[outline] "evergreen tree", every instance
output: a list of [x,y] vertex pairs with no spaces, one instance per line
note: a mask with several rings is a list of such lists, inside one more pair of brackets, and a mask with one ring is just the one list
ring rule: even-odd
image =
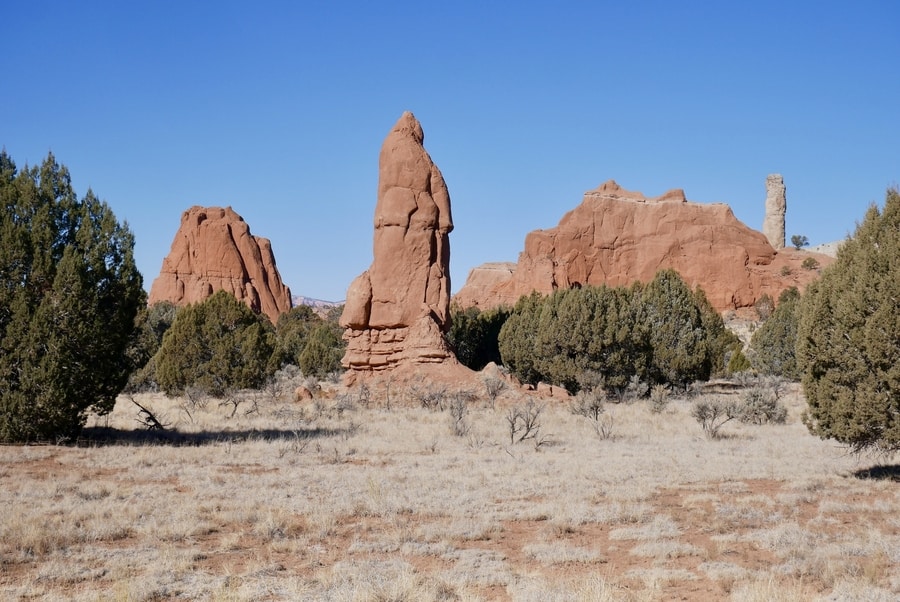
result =
[[275,328],[275,346],[270,362],[270,370],[273,372],[290,364],[299,366],[301,356],[308,342],[311,333],[316,326],[323,321],[316,315],[312,308],[306,305],[299,305],[280,315]]
[[644,288],[642,313],[640,323],[646,330],[652,353],[648,373],[650,381],[656,383],[685,385],[696,380],[707,380],[711,374],[710,343],[704,330],[703,318],[690,289],[673,269],[659,271],[652,281]]
[[89,190],[80,201],[72,187],[69,172],[50,153],[41,166],[19,170],[5,151],[0,152],[0,267],[0,442],[66,439],[78,435],[88,412],[109,413],[135,364],[126,351],[133,340],[136,314],[145,301],[141,277],[133,261],[134,238],[126,225],[119,224],[110,208]]
[[900,305],[900,192],[895,188],[888,190],[883,212],[873,205],[853,235],[839,250],[836,262],[824,270],[821,278],[810,286],[801,301],[797,348],[797,358],[808,403],[807,425],[813,433],[823,438],[832,438],[858,451],[869,449],[890,452],[900,450]]
[[794,286],[782,292],[777,306],[771,316],[753,334],[750,345],[753,352],[751,360],[752,367],[760,373],[780,376],[793,380],[799,380],[799,372],[797,368],[796,355],[797,330],[799,319],[798,309],[801,295]]
[[162,344],[155,358],[158,383],[168,395],[181,395],[188,386],[195,386],[215,397],[221,397],[233,390],[260,387],[272,372],[269,362],[273,352],[274,335],[267,319],[258,315],[228,292],[220,290],[204,301],[181,308],[177,313],[174,321],[164,336]]
[[454,304],[451,308],[451,326],[447,334],[447,339],[460,363],[474,370],[481,370],[490,362],[501,364],[501,357],[499,349],[499,334],[503,325],[510,314],[510,309],[501,307],[483,311],[474,306],[462,309]]
[[543,303],[543,297],[534,291],[531,295],[521,297],[514,307],[512,312],[502,327],[498,339],[499,348],[504,365],[523,383],[536,384],[542,377],[535,365],[536,357],[535,340],[538,330],[538,322]]
[[307,342],[299,356],[298,361],[299,368],[304,375],[322,378],[330,374],[342,371],[341,361],[345,352],[346,344],[342,339],[342,330],[335,322],[321,321],[310,331]]

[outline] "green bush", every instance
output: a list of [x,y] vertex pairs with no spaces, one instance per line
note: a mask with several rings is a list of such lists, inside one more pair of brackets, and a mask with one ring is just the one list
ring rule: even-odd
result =
[[692,292],[674,270],[661,271],[647,286],[636,284],[629,288],[593,287],[559,290],[544,298],[535,293],[519,300],[500,332],[499,346],[503,362],[517,378],[526,383],[546,382],[563,386],[573,393],[583,388],[583,374],[602,374],[602,386],[607,390],[621,395],[633,381],[648,381],[653,384],[676,384],[682,386],[694,380],[709,378],[712,373],[724,370],[725,355],[737,339],[725,329],[723,319],[712,309],[701,290]]
[[853,236],[839,249],[836,262],[824,270],[820,279],[809,287],[801,302],[798,330],[797,357],[809,406],[806,421],[811,432],[823,438],[833,438],[857,451],[870,450],[889,452],[900,450],[900,313],[900,192],[895,188],[888,190],[883,211],[872,205]]
[[320,379],[330,374],[340,372],[342,368],[341,363],[345,350],[346,344],[342,339],[343,330],[335,323],[322,321],[311,330],[306,344],[298,359],[300,369],[305,376],[312,376]]
[[498,344],[500,330],[511,312],[508,308],[499,308],[483,311],[476,307],[461,308],[454,304],[451,308],[451,325],[447,335],[447,340],[460,363],[476,371],[483,369],[487,364],[493,362],[497,364],[501,364],[501,357]]
[[782,292],[777,307],[769,318],[753,335],[751,341],[751,365],[759,373],[779,376],[793,380],[799,380],[799,373],[796,360],[796,346],[799,317],[800,294],[794,286]]
[[195,387],[212,396],[220,398],[235,390],[261,388],[274,370],[269,369],[274,343],[272,328],[267,319],[258,315],[228,292],[220,290],[203,302],[190,305],[179,310],[172,325],[164,335],[161,347],[155,357],[157,378],[160,386],[167,395],[181,395],[187,387]]
[[141,354],[126,352],[134,342],[135,319],[146,298],[133,258],[134,237],[126,225],[119,224],[110,208],[89,190],[80,201],[72,188],[69,173],[50,153],[40,167],[18,169],[5,150],[0,151],[0,356],[0,442],[54,441],[76,436],[84,424],[88,412],[109,413]]

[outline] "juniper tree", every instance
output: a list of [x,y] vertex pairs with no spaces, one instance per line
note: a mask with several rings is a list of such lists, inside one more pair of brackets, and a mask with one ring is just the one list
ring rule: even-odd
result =
[[72,187],[69,171],[50,153],[40,166],[19,170],[4,149],[0,154],[0,318],[0,441],[19,442],[66,439],[78,435],[89,411],[108,414],[134,366],[126,351],[131,341],[139,308],[145,303],[142,280],[133,260],[134,238],[127,225],[118,223],[111,209],[89,190],[80,201]]
[[751,365],[758,372],[787,378],[793,380],[799,380],[799,372],[797,368],[796,355],[797,332],[799,317],[798,313],[800,294],[794,286],[782,292],[777,306],[769,318],[753,334],[750,345],[752,350]]
[[221,397],[234,390],[261,387],[274,371],[269,369],[274,337],[269,320],[256,314],[246,305],[224,290],[220,290],[204,301],[186,306],[178,311],[174,321],[164,336],[162,344],[155,358],[158,384],[169,395],[180,395],[189,386],[196,387],[215,397]]
[[896,188],[888,190],[883,211],[872,205],[853,235],[839,250],[836,262],[824,270],[820,279],[809,287],[801,302],[798,330],[797,355],[804,390],[809,406],[806,422],[811,432],[823,438],[833,438],[857,451],[874,450],[889,452],[900,450],[900,299],[900,192]]

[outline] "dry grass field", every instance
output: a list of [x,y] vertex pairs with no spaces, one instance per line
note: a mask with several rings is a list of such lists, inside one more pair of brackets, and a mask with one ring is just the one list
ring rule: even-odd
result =
[[539,437],[511,444],[507,415],[521,401],[508,391],[494,407],[482,400],[471,401],[461,424],[449,412],[416,407],[375,387],[366,405],[333,396],[300,404],[271,398],[233,408],[145,394],[135,398],[170,426],[166,433],[146,431],[137,421],[138,407],[121,397],[112,416],[91,422],[81,445],[0,447],[0,598],[7,600],[344,600],[363,601],[514,600],[518,601],[609,600],[894,600],[900,598],[900,487],[895,458],[860,458],[809,435],[799,419],[804,403],[795,386],[787,395],[788,424],[753,426],[731,421],[722,428],[722,439],[708,439],[690,413],[691,400],[675,398],[658,414],[644,401],[606,406],[607,436],[600,436],[589,419],[571,413],[563,401],[546,402]]

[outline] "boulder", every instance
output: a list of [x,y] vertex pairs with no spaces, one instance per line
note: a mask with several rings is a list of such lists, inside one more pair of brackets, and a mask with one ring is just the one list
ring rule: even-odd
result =
[[[738,220],[724,203],[703,204],[687,201],[683,191],[677,188],[657,197],[648,198],[640,193],[624,190],[613,181],[608,181],[596,189],[586,192],[582,203],[564,216],[555,228],[533,231],[526,236],[525,246],[511,275],[498,277],[495,285],[484,286],[484,270],[473,271],[480,279],[471,286],[468,281],[454,299],[463,307],[476,305],[485,309],[503,304],[511,306],[523,295],[536,291],[546,294],[558,288],[606,284],[612,286],[629,285],[635,281],[649,282],[660,269],[675,268],[691,287],[701,286],[713,306],[720,311],[750,307],[765,293],[776,299],[782,290],[790,286],[802,288],[817,276],[816,271],[801,268],[802,261],[811,254],[806,252],[776,251],[763,234],[748,227]],[[814,255],[822,267],[831,262],[826,256]]]
[[154,281],[150,290],[149,304],[167,300],[179,306],[202,301],[218,290],[225,290],[246,303],[257,313],[264,313],[274,324],[281,313],[289,311],[291,307],[291,291],[282,283],[269,240],[252,235],[248,224],[231,208],[193,206],[182,214],[180,226],[175,235],[169,254],[163,261],[159,276]]
[[456,361],[443,336],[450,326],[449,232],[453,229],[449,194],[441,172],[424,149],[422,127],[411,112],[406,112],[401,116],[383,143],[379,161],[379,181],[374,223],[373,261],[369,269],[351,282],[341,322],[348,345],[342,364],[351,371],[348,379],[353,381],[354,373],[390,370],[402,364],[429,364]]

